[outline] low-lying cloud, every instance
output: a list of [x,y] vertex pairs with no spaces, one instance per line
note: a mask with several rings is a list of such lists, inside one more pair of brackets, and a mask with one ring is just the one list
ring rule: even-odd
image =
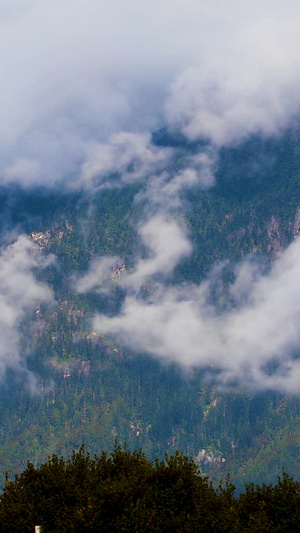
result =
[[95,259],[91,263],[88,274],[80,278],[80,277],[74,279],[73,282],[74,289],[79,293],[83,294],[89,292],[107,292],[110,290],[111,278],[111,273],[114,266],[118,264],[119,257],[114,256],[104,256],[104,257]]
[[[279,255],[269,273],[265,275],[254,261],[243,262],[226,294],[229,299],[224,309],[211,296],[210,280],[197,285],[170,285],[166,283],[179,262],[192,251],[186,228],[179,224],[177,211],[183,210],[182,191],[187,188],[213,186],[215,181],[214,173],[220,147],[237,144],[253,133],[278,134],[299,116],[300,93],[298,3],[294,0],[230,2],[199,0],[130,1],[66,0],[11,2],[4,0],[0,7],[0,53],[2,78],[0,109],[0,185],[18,182],[23,187],[34,186],[89,189],[121,186],[145,182],[136,199],[144,209],[138,231],[145,253],[137,258],[135,268],[121,276],[119,281],[126,294],[121,313],[113,317],[96,316],[93,324],[99,332],[116,335],[129,346],[177,362],[186,367],[197,366],[218,369],[220,382],[229,384],[238,379],[245,379],[254,386],[298,391],[299,367],[297,350],[299,345],[300,297],[298,288],[300,245],[298,239]],[[51,299],[51,290],[36,282],[31,269],[43,263],[24,236],[13,245],[2,251],[0,289],[2,354],[0,358],[0,377],[8,366],[23,367],[24,363],[18,349],[18,326],[27,308],[38,302]],[[95,260],[86,276],[73,282],[78,292],[109,291],[110,272],[118,259],[109,257]],[[189,150],[159,146],[152,142],[151,132],[163,126],[194,141],[206,140]]]
[[27,381],[30,386],[34,387],[35,377],[26,369],[26,361],[21,352],[19,344],[20,338],[20,325],[27,312],[37,307],[44,302],[51,302],[53,298],[52,290],[44,284],[37,281],[33,270],[47,266],[52,259],[43,257],[38,247],[25,236],[21,235],[14,243],[1,250],[0,257],[0,381],[4,380],[8,369],[27,376]]
[[[228,386],[244,381],[251,387],[266,388],[299,393],[300,365],[300,287],[299,283],[300,269],[300,241],[298,237],[285,251],[279,253],[268,274],[263,272],[255,258],[245,259],[235,270],[235,280],[226,290],[220,291],[217,299],[212,297],[213,287],[217,280],[221,286],[222,271],[198,285],[185,284],[169,286],[159,281],[158,274],[163,272],[170,275],[178,260],[189,252],[190,246],[187,238],[179,228],[172,227],[171,231],[179,249],[175,258],[169,238],[165,239],[168,228],[161,219],[160,225],[164,230],[156,234],[156,243],[154,248],[148,238],[149,222],[141,233],[145,243],[152,252],[149,258],[138,260],[135,270],[122,277],[119,283],[128,290],[121,311],[115,316],[97,315],[93,321],[93,328],[100,333],[116,336],[124,343],[137,351],[147,352],[169,361],[174,361],[186,368],[198,367],[214,373],[214,379]],[[142,290],[142,285],[151,284],[151,291],[145,294]],[[218,304],[226,298],[226,307]],[[87,289],[94,289],[91,282]],[[176,230],[181,237],[176,239]]]
[[125,185],[138,182],[150,174],[156,174],[165,169],[170,165],[171,161],[172,150],[160,148],[152,144],[150,134],[141,134],[122,132],[112,136],[107,143],[98,143],[91,147],[88,154],[87,159],[83,166],[79,184],[84,185],[88,188],[113,187],[117,185]]

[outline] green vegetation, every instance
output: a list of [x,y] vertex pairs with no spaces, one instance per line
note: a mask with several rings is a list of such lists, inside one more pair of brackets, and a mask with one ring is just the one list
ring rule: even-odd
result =
[[161,461],[149,462],[141,450],[131,452],[116,445],[110,457],[105,453],[92,459],[83,447],[67,461],[54,455],[38,468],[29,462],[26,470],[12,482],[7,480],[3,494],[0,498],[0,514],[1,532],[8,533],[17,530],[21,533],[33,531],[34,525],[41,525],[43,533],[64,531],[77,532],[167,532],[218,532],[222,533],[249,532],[298,532],[300,523],[300,483],[295,481],[284,472],[275,486],[262,486],[246,485],[246,491],[237,498],[234,494],[235,488],[228,479],[215,490],[206,477],[201,477],[197,466],[193,460],[177,452]]
[[[86,271],[91,259],[108,254],[120,257],[128,269],[132,268],[140,245],[135,230],[140,208],[133,200],[142,185],[96,192],[92,199],[83,195],[42,197],[38,190],[34,193],[17,191],[6,198],[4,194],[0,197],[3,221],[22,226],[28,234],[41,232],[47,236],[38,242],[45,254],[55,253],[57,263],[38,273],[39,278],[54,287],[56,300],[54,305],[36,310],[23,322],[20,348],[28,367],[37,376],[37,394],[30,394],[20,383],[19,377],[10,373],[1,388],[0,443],[0,486],[4,485],[4,470],[21,473],[29,459],[37,467],[53,454],[68,456],[84,441],[92,454],[102,449],[112,452],[115,437],[120,443],[127,442],[129,451],[142,447],[148,460],[163,459],[165,453],[172,454],[177,449],[194,458],[203,475],[209,475],[215,485],[228,471],[239,492],[243,491],[245,481],[257,483],[274,483],[282,468],[299,481],[299,396],[291,397],[272,391],[262,393],[250,391],[242,384],[233,391],[222,392],[203,379],[205,373],[195,370],[185,374],[174,365],[165,365],[143,354],[137,354],[120,346],[114,339],[92,334],[90,320],[95,310],[111,314],[118,312],[123,298],[122,290],[117,286],[111,295],[88,294],[76,296],[72,288],[72,275]],[[177,267],[170,284],[184,281],[201,282],[216,262],[226,259],[235,262],[250,253],[258,253],[267,266],[279,247],[285,247],[293,238],[295,215],[300,202],[300,172],[298,138],[289,134],[281,139],[251,139],[239,147],[224,150],[220,155],[216,186],[208,190],[195,190],[185,194],[185,210],[177,213],[178,220],[188,228],[193,245],[193,254]],[[155,139],[161,144],[182,146],[182,150],[197,151],[197,146],[184,144],[182,139],[161,139]]]

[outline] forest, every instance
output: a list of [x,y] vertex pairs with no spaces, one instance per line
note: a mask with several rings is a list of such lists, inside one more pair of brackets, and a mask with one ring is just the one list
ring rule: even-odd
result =
[[[37,280],[54,288],[54,301],[50,304],[42,304],[29,311],[20,324],[19,350],[36,380],[35,391],[29,391],[21,375],[9,368],[1,386],[0,449],[1,487],[5,479],[4,472],[9,471],[10,479],[25,468],[29,459],[36,468],[54,453],[68,457],[84,443],[93,454],[100,449],[112,452],[115,437],[131,450],[142,448],[148,460],[163,460],[165,453],[172,455],[176,449],[194,458],[203,475],[209,475],[215,484],[229,472],[238,492],[242,492],[245,483],[275,483],[283,468],[298,481],[299,473],[299,396],[278,390],[256,390],[243,381],[224,391],[203,368],[182,369],[178,364],[159,360],[148,353],[137,352],[123,345],[116,337],[92,330],[92,318],[96,311],[112,316],[118,313],[124,300],[124,290],[120,284],[114,282],[109,293],[89,292],[82,294],[74,292],[74,276],[86,273],[92,259],[106,255],[118,256],[129,272],[133,269],[136,253],[143,253],[136,229],[142,206],[134,200],[144,186],[135,184],[119,189],[97,191],[92,198],[84,194],[46,193],[39,190],[1,192],[1,224],[21,227],[45,257],[56,256],[56,262],[36,271]],[[237,148],[224,149],[220,156],[216,187],[185,194],[185,208],[175,216],[188,229],[193,246],[191,256],[181,261],[168,281],[170,287],[186,282],[198,283],[206,279],[214,265],[227,261],[223,271],[224,305],[228,304],[226,288],[233,275],[232,266],[249,255],[256,255],[267,272],[278,251],[278,242],[282,249],[295,239],[297,211],[300,200],[298,138],[289,132],[279,139],[252,138]],[[195,153],[199,148],[196,143],[185,144],[163,130],[153,137],[158,146],[180,144],[183,153]],[[246,189],[240,177],[245,173],[251,176]],[[259,162],[257,171],[253,172],[253,159]]]
[[149,461],[141,450],[130,451],[116,444],[114,450],[110,456],[104,452],[99,456],[90,457],[83,446],[68,460],[54,455],[45,463],[36,468],[32,463],[13,481],[6,480],[5,488],[0,500],[0,513],[1,531],[9,533],[17,530],[21,533],[33,531],[35,525],[40,525],[42,533],[63,531],[78,532],[162,532],[170,533],[189,532],[250,533],[258,532],[295,533],[299,531],[300,515],[300,483],[295,481],[283,471],[276,484],[257,486],[246,484],[244,492],[237,497],[229,477],[215,489],[206,477],[200,475],[199,469],[193,460],[178,452],[161,460]]

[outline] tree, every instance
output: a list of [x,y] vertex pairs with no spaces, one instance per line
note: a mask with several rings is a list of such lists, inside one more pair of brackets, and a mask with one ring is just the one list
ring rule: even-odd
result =
[[229,478],[215,490],[207,478],[202,477],[194,461],[178,452],[171,456],[166,455],[165,460],[150,462],[141,450],[132,452],[116,444],[111,456],[106,453],[91,458],[83,446],[68,460],[53,455],[46,463],[37,468],[29,462],[26,470],[12,482],[7,479],[3,494],[0,498],[0,513],[1,533],[20,532],[32,532],[37,524],[41,525],[43,533],[66,531],[73,533],[95,532],[108,533],[114,532],[205,533],[259,533],[293,533],[299,531],[300,517],[300,485],[284,472],[274,487],[267,485],[262,486],[246,485],[246,491],[237,498],[234,493],[235,489]]
[[36,468],[29,462],[26,470],[13,481],[7,481],[0,503],[0,520],[3,533],[17,530],[23,532],[32,531],[35,524],[42,525],[44,533],[65,530],[74,532],[149,531],[175,532],[180,531],[234,531],[230,525],[224,529],[219,518],[228,508],[228,502],[224,496],[227,489],[217,493],[207,479],[199,476],[198,468],[194,461],[177,452],[174,456],[167,456],[165,461],[149,462],[141,450],[132,452],[115,444],[114,452],[109,456],[103,452],[101,456],[92,459],[82,446],[78,452],[73,452],[71,460],[65,460],[54,455],[44,464]]

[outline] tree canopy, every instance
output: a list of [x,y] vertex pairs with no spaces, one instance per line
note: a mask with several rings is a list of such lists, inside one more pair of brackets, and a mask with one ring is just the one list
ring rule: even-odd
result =
[[284,471],[276,486],[266,485],[261,486],[246,485],[245,493],[235,497],[235,488],[228,479],[216,489],[207,479],[199,475],[198,467],[193,460],[178,452],[174,455],[165,457],[165,461],[156,460],[151,463],[141,450],[132,452],[116,444],[112,455],[102,452],[101,456],[90,457],[83,446],[68,460],[52,455],[47,462],[38,467],[29,462],[24,472],[12,481],[7,480],[5,488],[0,500],[0,520],[2,533],[15,531],[26,532],[34,531],[34,525],[42,525],[42,533],[63,531],[78,532],[119,532],[231,532],[299,532],[300,518],[300,482],[293,481]]

